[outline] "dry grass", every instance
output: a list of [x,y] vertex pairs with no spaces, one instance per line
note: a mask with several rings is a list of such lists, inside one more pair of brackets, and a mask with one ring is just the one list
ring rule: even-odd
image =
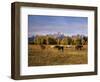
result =
[[77,50],[74,48],[64,48],[64,51],[63,52],[59,50],[52,48],[48,47],[51,45],[47,46],[46,45],[46,49],[40,49],[42,48],[38,45],[29,45],[28,52],[28,66],[38,66],[53,65],[62,65],[77,64],[84,64],[88,63],[87,60],[87,48],[83,48],[82,50]]

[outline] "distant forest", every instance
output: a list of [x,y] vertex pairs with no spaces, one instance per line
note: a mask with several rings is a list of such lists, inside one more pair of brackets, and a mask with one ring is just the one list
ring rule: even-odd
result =
[[67,36],[63,34],[57,33],[58,34],[54,34],[40,35],[36,35],[28,38],[28,44],[40,45],[44,44],[45,45],[87,45],[88,43],[88,37],[84,35],[79,35],[79,34],[71,36]]

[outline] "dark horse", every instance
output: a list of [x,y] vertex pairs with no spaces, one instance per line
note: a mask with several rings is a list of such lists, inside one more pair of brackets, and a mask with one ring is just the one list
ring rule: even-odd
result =
[[62,51],[63,52],[64,51],[64,47],[63,46],[59,46],[57,45],[55,46],[54,47],[54,48],[58,48],[57,49]]
[[75,49],[80,50],[81,50],[83,46],[81,45],[77,45],[76,44]]
[[40,45],[41,49],[45,49],[47,47],[44,45]]

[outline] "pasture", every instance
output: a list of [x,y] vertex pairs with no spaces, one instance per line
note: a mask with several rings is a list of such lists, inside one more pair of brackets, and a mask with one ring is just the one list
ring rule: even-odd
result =
[[41,46],[39,45],[35,45],[29,44],[28,47],[28,66],[40,66],[55,65],[67,65],[82,64],[87,64],[88,62],[88,58],[87,54],[88,56],[87,52],[88,54],[87,46],[84,47],[80,50],[75,49],[74,45],[73,47],[66,48],[68,47],[64,46],[64,50],[63,51],[56,49],[58,48],[53,48],[52,45],[45,45],[45,48],[41,48]]

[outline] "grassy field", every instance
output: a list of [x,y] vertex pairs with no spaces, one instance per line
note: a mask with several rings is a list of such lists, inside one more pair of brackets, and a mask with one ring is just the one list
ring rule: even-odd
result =
[[85,47],[86,48],[82,48],[82,50],[77,50],[74,48],[64,48],[64,51],[63,52],[57,49],[49,47],[51,46],[49,45],[45,47],[47,48],[43,49],[38,45],[31,45],[31,43],[28,47],[28,66],[39,66],[54,65],[63,65],[78,64],[84,64],[88,63],[87,60],[88,59],[87,56],[88,58],[87,53],[87,48]]

